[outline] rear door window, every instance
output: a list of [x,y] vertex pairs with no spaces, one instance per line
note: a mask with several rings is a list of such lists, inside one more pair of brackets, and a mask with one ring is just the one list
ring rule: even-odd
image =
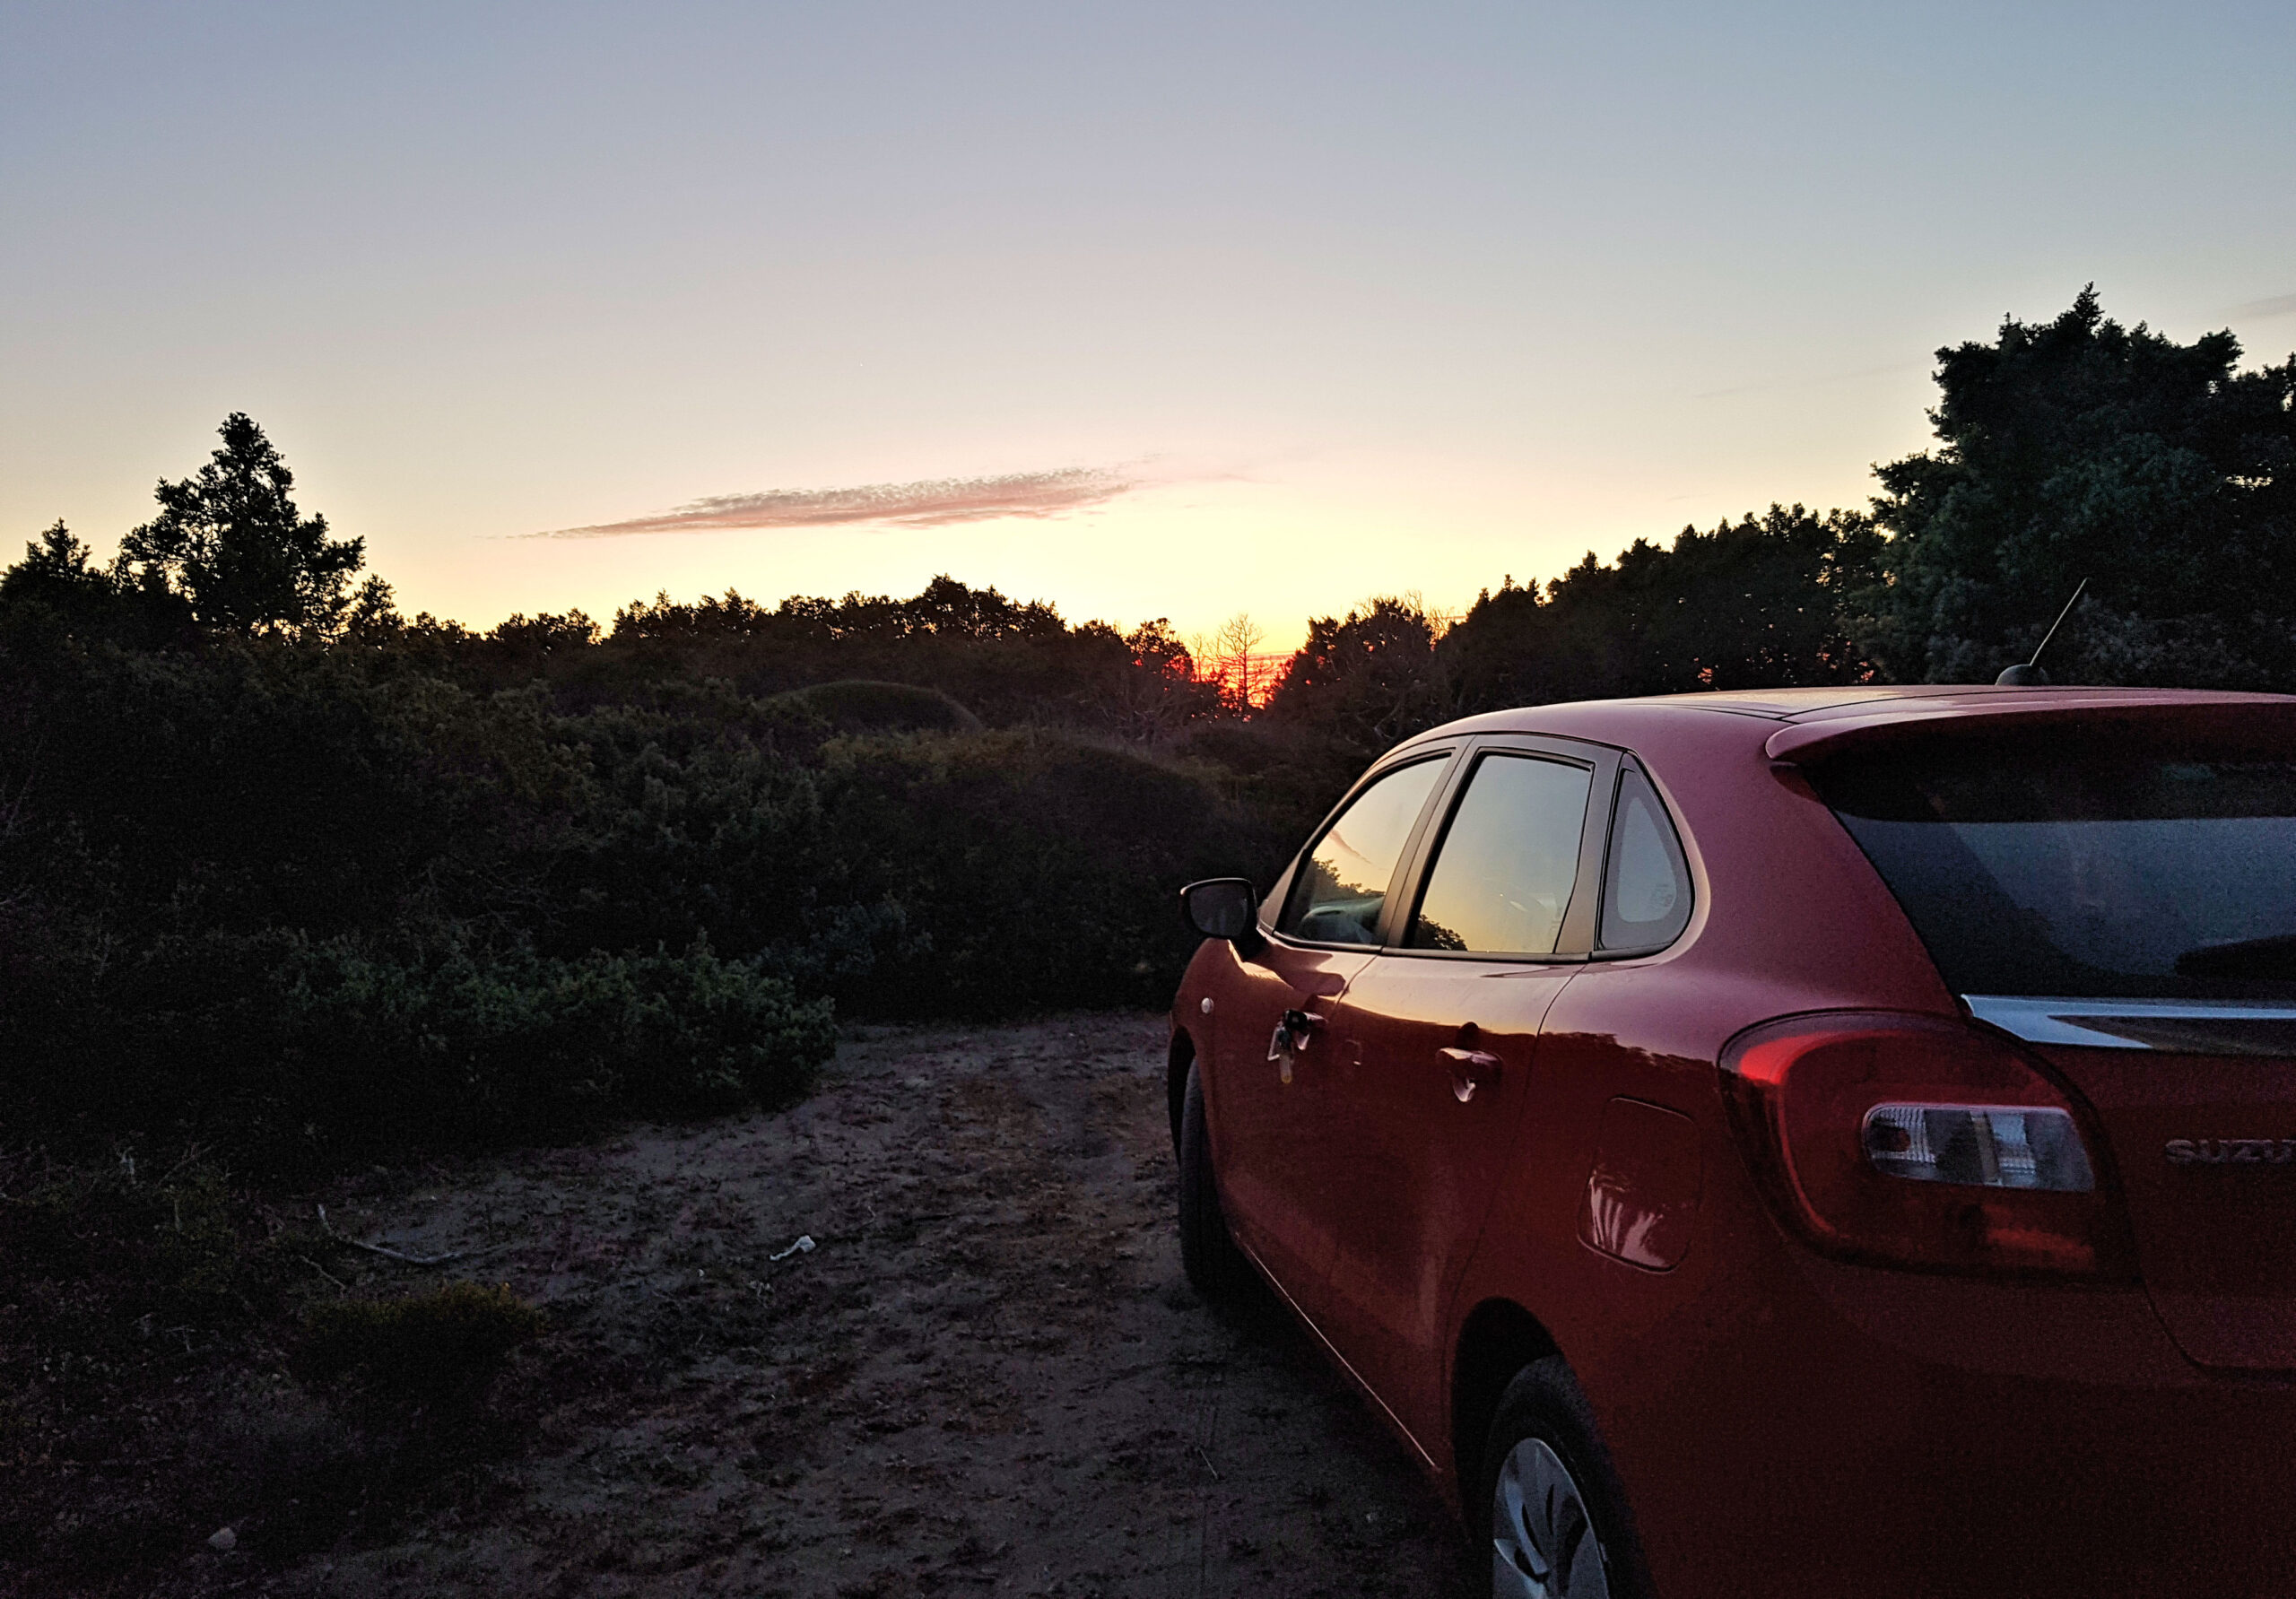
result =
[[1437,758],[1412,763],[1384,775],[1360,792],[1309,851],[1276,930],[1306,942],[1371,945],[1379,943],[1379,921],[1390,883],[1420,816],[1448,761]]
[[1593,772],[1582,764],[1495,752],[1479,760],[1439,847],[1405,943],[1413,949],[1515,954],[1553,953],[1576,882]]
[[1989,743],[1838,759],[1812,775],[1820,792],[1882,873],[1954,991],[1975,994],[2113,997],[2296,997],[2296,760],[2132,749],[2028,749]]

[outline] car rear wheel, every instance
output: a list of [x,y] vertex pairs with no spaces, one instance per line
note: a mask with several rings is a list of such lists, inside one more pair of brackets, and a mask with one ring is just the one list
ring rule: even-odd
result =
[[1489,1529],[1490,1589],[1494,1599],[1647,1599],[1648,1586],[1622,1496],[1582,1392],[1561,1357],[1549,1357],[1526,1367],[1510,1384],[1499,1406],[1483,1456],[1485,1516]]
[[1230,1231],[1215,1184],[1199,1068],[1192,1063],[1187,1071],[1182,1110],[1178,1157],[1178,1228],[1183,1267],[1189,1282],[1207,1299],[1217,1301],[1235,1299],[1249,1282],[1250,1267]]

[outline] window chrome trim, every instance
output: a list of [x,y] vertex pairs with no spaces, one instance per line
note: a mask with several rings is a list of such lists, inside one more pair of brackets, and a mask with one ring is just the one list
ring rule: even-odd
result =
[[2296,1004],[2200,999],[2144,1001],[2100,998],[1966,995],[1960,996],[1972,1016],[2029,1043],[2197,1054],[2284,1055],[2292,1053],[2290,1038],[2296,1031]]

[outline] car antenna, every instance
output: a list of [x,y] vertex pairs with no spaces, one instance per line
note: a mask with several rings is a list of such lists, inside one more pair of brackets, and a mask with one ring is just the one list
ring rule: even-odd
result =
[[2085,590],[2088,578],[2084,577],[2028,661],[2005,668],[1996,679],[1996,686],[2043,686],[2050,682],[2048,674],[2038,665],[2039,659]]

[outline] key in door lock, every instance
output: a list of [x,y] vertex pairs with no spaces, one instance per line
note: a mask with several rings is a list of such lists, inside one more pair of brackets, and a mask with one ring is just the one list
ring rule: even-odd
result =
[[1279,1079],[1287,1085],[1292,1079],[1292,1061],[1295,1054],[1309,1047],[1311,1030],[1323,1021],[1321,1017],[1295,1009],[1285,1011],[1272,1035],[1266,1059],[1279,1063]]

